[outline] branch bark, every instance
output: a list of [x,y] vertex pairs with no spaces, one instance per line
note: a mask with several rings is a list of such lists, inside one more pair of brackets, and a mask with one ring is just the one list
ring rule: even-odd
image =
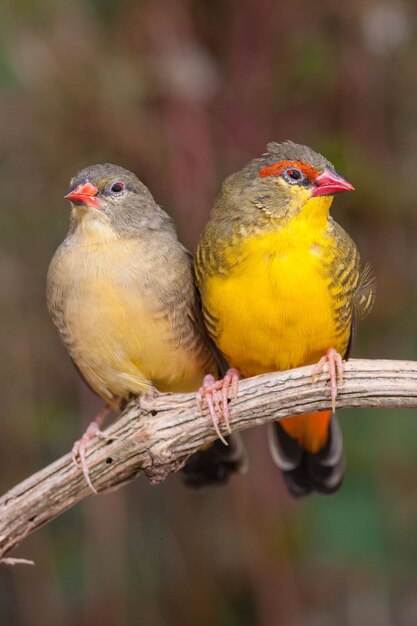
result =
[[[170,473],[179,470],[190,455],[216,438],[211,422],[205,410],[202,416],[197,406],[194,394],[161,394],[154,397],[142,397],[131,402],[121,416],[105,432],[108,438],[106,442],[98,440],[90,444],[88,459],[92,480],[99,493],[118,488],[144,473],[152,483],[159,483]],[[0,499],[0,559],[7,563],[6,555],[25,537],[52,520],[80,501],[92,495],[84,480],[82,473],[72,462],[71,455],[67,454],[14,487]],[[264,375],[240,381],[238,398],[231,401],[231,413],[230,424],[234,432],[293,415],[330,409],[329,389],[326,374],[321,374],[313,386],[311,380],[312,366],[282,372]],[[417,408],[417,362],[380,360],[349,360],[344,366],[344,381],[339,387],[337,408],[369,407],[392,408]]]

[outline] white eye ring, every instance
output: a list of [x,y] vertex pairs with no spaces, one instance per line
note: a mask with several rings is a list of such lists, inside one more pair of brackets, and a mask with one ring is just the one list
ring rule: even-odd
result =
[[305,178],[305,177],[301,170],[295,167],[291,167],[284,170],[284,174],[287,181],[291,184],[298,184],[304,182]]
[[126,190],[126,186],[124,182],[120,181],[116,181],[111,184],[110,189],[110,193],[113,195],[119,195],[123,194]]

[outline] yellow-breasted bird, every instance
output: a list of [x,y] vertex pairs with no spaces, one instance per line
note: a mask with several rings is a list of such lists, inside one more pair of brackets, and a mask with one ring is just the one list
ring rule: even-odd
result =
[[[86,457],[86,448],[90,439],[100,434],[100,426],[110,409],[120,412],[129,396],[146,393],[152,390],[186,392],[198,389],[203,375],[209,372],[217,376],[222,368],[202,324],[198,295],[193,283],[191,256],[178,240],[172,220],[156,203],[146,186],[131,172],[112,164],[101,164],[82,169],[71,181],[67,196],[72,208],[69,233],[52,258],[47,278],[47,300],[49,313],[73,361],[88,384],[106,403],[105,408],[90,425],[81,439],[74,444],[73,455],[75,462],[79,461],[89,486],[95,491],[90,479]],[[211,482],[224,482],[230,473],[242,468],[240,443],[234,438],[226,449],[217,442],[211,448],[192,457],[186,467],[185,481],[194,486]]]
[[[375,285],[369,267],[362,269],[357,248],[349,236],[328,214],[335,193],[353,190],[353,186],[338,174],[328,160],[308,147],[288,141],[268,144],[266,153],[226,179],[215,204],[211,217],[198,246],[195,264],[195,273],[202,300],[204,318],[210,334],[227,361],[245,377],[317,363],[315,374],[328,363],[333,408],[337,391],[337,376],[342,376],[342,357],[347,358],[357,319],[367,315],[374,301]],[[331,494],[341,485],[344,471],[343,443],[336,419],[330,411],[293,417],[271,424],[270,445],[274,460],[282,470],[286,486],[293,495],[302,496],[314,490]],[[220,382],[203,386],[202,395],[211,398],[221,386]]]

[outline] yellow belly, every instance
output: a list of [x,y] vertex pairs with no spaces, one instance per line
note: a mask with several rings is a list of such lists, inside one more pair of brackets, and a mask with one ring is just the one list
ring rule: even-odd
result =
[[153,314],[153,303],[140,297],[136,289],[129,290],[128,285],[116,285],[110,277],[88,282],[88,288],[84,290],[81,282],[66,303],[66,321],[68,330],[72,338],[70,350],[74,360],[89,383],[101,396],[109,392],[116,397],[126,397],[131,393],[137,394],[148,391],[153,386],[162,391],[190,391],[198,388],[204,373],[192,356],[173,341],[169,320]]
[[[329,289],[329,281],[322,267],[329,248],[307,238],[294,238],[290,232],[291,240],[279,233],[271,233],[248,239],[244,244],[244,267],[237,267],[225,277],[217,275],[209,279],[205,286],[205,303],[210,314],[219,320],[217,343],[231,364],[239,368],[243,375],[249,376],[270,371],[287,369],[316,362],[331,347],[343,353],[349,341],[348,331],[341,337],[336,330],[335,302]],[[232,248],[226,253],[231,260],[234,252]]]
[[157,300],[155,292],[148,284],[152,278],[157,279],[158,267],[149,267],[148,257],[139,253],[135,240],[116,239],[110,230],[100,225],[100,238],[96,240],[98,229],[95,225],[88,231],[88,223],[70,246],[61,246],[51,264],[48,281],[48,306],[61,335],[74,361],[91,387],[111,404],[117,405],[119,398],[148,391],[153,386],[162,391],[191,391],[198,388],[205,373],[200,357],[194,354],[173,335],[172,317]]

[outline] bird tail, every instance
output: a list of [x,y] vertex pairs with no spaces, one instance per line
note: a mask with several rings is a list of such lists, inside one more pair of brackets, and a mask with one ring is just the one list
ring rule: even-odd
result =
[[192,455],[187,461],[182,470],[182,479],[185,485],[190,487],[197,488],[204,487],[210,485],[221,485],[227,482],[233,473],[246,473],[248,466],[248,462],[246,453],[240,436],[237,432],[226,437],[229,446],[225,446],[219,439],[215,441],[207,447]]
[[331,494],[338,490],[343,480],[345,465],[342,435],[335,415],[329,411],[290,417],[269,425],[269,440],[270,448],[273,459],[282,472],[285,484],[290,493],[295,496],[301,497],[315,491],[325,494]]

